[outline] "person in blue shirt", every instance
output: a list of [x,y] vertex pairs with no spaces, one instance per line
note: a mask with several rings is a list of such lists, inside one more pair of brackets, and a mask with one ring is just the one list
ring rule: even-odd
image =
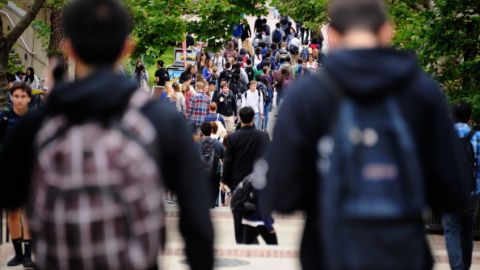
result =
[[480,173],[478,165],[480,162],[480,132],[475,131],[470,125],[472,112],[470,104],[461,102],[453,106],[452,111],[455,122],[454,128],[460,138],[464,138],[468,136],[472,145],[474,153],[474,160],[477,165],[475,174],[476,178],[476,185],[473,186],[472,195],[467,206],[458,213],[454,214],[443,214],[442,219],[445,232],[445,238],[450,267],[454,270],[470,269],[472,261],[473,243],[473,234],[474,226],[478,211],[479,204],[480,184]]

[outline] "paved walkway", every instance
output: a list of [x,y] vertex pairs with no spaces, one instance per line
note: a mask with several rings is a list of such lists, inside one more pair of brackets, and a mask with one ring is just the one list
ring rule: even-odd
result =
[[[287,270],[300,270],[298,262],[298,250],[303,224],[303,216],[299,214],[291,216],[280,216],[276,217],[276,228],[278,235],[280,245],[276,247],[268,247],[263,244],[259,246],[241,246],[235,245],[234,241],[233,222],[229,210],[225,208],[212,210],[212,216],[214,223],[216,236],[215,241],[217,264],[216,269],[257,270],[264,269]],[[170,207],[168,211],[167,226],[168,231],[167,248],[164,254],[159,257],[164,269],[171,270],[185,270],[189,269],[185,262],[182,250],[183,248],[183,242],[177,229],[178,219],[178,213],[174,207]],[[438,235],[430,235],[429,239],[437,262],[435,270],[449,270],[443,237]],[[0,247],[0,266],[4,266],[7,260],[13,256],[13,247],[9,244],[5,244]],[[477,242],[475,248],[473,269],[480,269],[480,242]],[[23,269],[21,267],[0,267],[1,270],[10,270]]]

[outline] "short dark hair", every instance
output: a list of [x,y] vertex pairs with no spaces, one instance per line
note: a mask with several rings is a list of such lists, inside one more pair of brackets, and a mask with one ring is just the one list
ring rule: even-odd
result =
[[252,123],[255,115],[253,108],[247,106],[240,109],[239,113],[240,119],[243,124],[248,124]]
[[253,64],[252,63],[252,60],[250,58],[246,60],[246,64],[249,65]]
[[157,66],[158,65],[161,67],[165,66],[164,65],[164,61],[162,60],[158,60],[157,62]]
[[357,29],[367,30],[377,34],[381,27],[387,20],[387,12],[383,0],[332,0],[330,4],[329,10],[330,26],[336,30],[341,34],[344,34],[350,30]]
[[206,136],[210,136],[212,132],[212,127],[209,122],[206,122],[201,124],[200,129],[203,135]]
[[30,86],[25,82],[21,81],[16,81],[18,82],[14,82],[12,86],[11,86],[9,90],[12,95],[13,95],[16,90],[20,90],[24,92],[31,98],[32,96],[32,90]]
[[471,118],[472,112],[471,106],[467,103],[465,102],[461,102],[456,104],[452,107],[452,113],[453,117],[456,122],[467,123],[468,123]]
[[86,64],[95,65],[113,65],[119,56],[123,48],[125,41],[132,30],[132,22],[131,17],[119,0],[74,0],[66,6],[63,12],[63,17],[62,24],[66,38],[70,39],[75,52]]

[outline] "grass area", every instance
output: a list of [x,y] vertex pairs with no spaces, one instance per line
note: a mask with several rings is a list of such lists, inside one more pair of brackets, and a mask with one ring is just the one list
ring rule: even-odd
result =
[[[164,66],[167,67],[171,66],[174,62],[174,48],[176,47],[170,46],[172,47],[168,47],[164,53],[159,59],[159,60],[163,60],[165,64]],[[157,67],[156,66],[156,60],[154,64],[147,67],[147,69],[149,76],[149,81],[150,85],[154,85],[154,75],[156,71]]]

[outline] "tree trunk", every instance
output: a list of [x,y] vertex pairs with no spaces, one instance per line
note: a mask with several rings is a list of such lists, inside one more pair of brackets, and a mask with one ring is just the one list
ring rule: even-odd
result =
[[3,31],[3,23],[0,23],[0,78],[0,108],[3,108],[6,104],[6,97],[7,77],[6,75],[8,63],[9,52],[15,44],[20,37],[36,17],[38,13],[45,3],[45,0],[35,0],[26,13],[13,29],[9,33],[5,35]]
[[64,33],[62,27],[62,9],[58,8],[52,7],[50,17],[51,33],[49,42],[48,51],[49,57],[55,56],[59,56],[63,59],[62,63],[67,75],[68,73],[68,58],[62,53],[61,46],[62,42],[64,38]]
[[[8,47],[8,43],[5,36],[3,32],[0,32],[0,109],[4,109],[3,108],[7,102],[6,98],[7,98],[6,92],[7,84],[7,70],[9,51]],[[3,29],[3,21],[0,17],[0,29]]]

